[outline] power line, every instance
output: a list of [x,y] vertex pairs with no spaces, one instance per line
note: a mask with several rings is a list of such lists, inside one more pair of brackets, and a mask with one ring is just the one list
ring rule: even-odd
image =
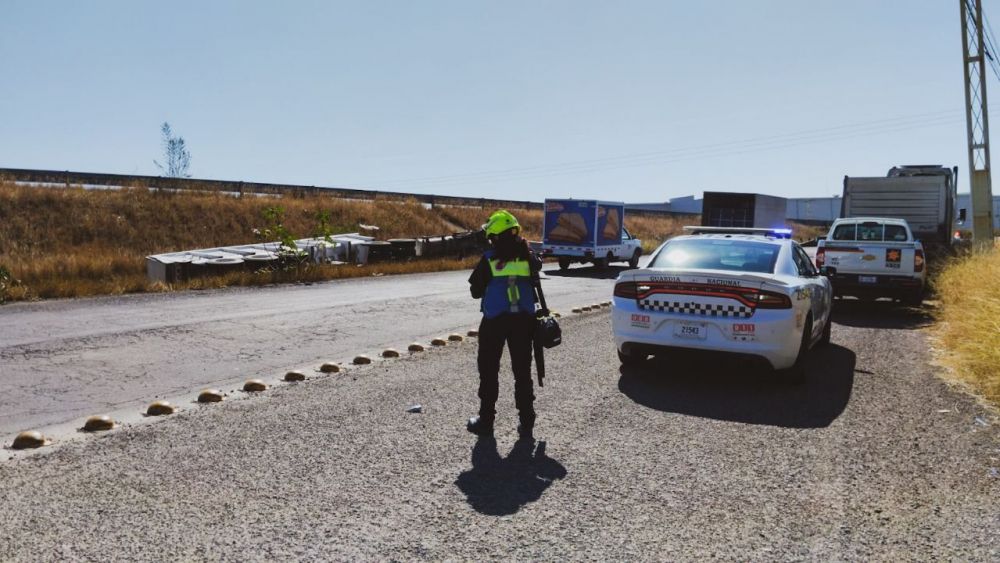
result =
[[898,132],[934,126],[960,124],[963,120],[953,119],[948,121],[939,121],[908,125],[875,131],[845,134],[783,143],[744,147],[736,150],[722,151],[705,151],[674,158],[596,166],[557,170],[541,173],[510,175],[503,177],[490,177],[468,180],[457,180],[434,182],[407,186],[408,189],[462,185],[471,185],[503,181],[511,181],[544,178],[647,166],[669,164],[678,162],[716,158],[787,148],[832,141],[844,140],[877,134]]
[[671,163],[675,162],[785,148],[814,143],[848,139],[862,136],[895,132],[948,124],[956,122],[960,111],[948,110],[871,121],[728,142],[619,156],[499,170],[372,183],[381,187],[404,186],[410,189],[437,186],[520,180]]
[[997,54],[999,53],[996,47],[998,43],[996,39],[989,21],[984,12],[983,14],[983,19],[985,23],[986,31],[985,38],[988,45],[987,46],[985,54],[991,68],[995,77],[1000,81],[1000,61],[997,61]]
[[602,163],[614,164],[623,161],[671,156],[684,152],[718,149],[732,146],[771,141],[778,141],[830,132],[860,128],[864,129],[914,120],[924,121],[929,118],[939,118],[958,114],[959,110],[940,111],[861,122],[824,128],[806,130],[783,134],[689,147],[600,158],[533,166],[450,175],[370,182],[370,184],[383,186],[396,184],[457,179],[468,179],[484,176],[495,176],[523,172],[546,171],[556,168],[571,168]]

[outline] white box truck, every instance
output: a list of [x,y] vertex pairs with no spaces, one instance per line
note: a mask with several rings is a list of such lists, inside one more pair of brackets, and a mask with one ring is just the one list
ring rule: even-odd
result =
[[546,199],[544,210],[542,256],[556,258],[561,269],[567,269],[573,263],[591,263],[602,269],[612,262],[628,262],[631,268],[637,267],[642,250],[641,241],[633,237],[624,227],[625,212],[624,203],[593,200],[557,199]]

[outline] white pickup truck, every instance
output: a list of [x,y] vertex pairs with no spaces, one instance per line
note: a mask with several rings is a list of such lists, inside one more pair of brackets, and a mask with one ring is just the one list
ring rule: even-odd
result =
[[902,219],[866,217],[839,219],[834,222],[826,238],[818,240],[815,263],[830,278],[835,296],[853,296],[863,299],[875,299],[881,297],[897,299],[909,305],[917,305],[922,302],[927,275],[923,245],[914,239],[907,222]]

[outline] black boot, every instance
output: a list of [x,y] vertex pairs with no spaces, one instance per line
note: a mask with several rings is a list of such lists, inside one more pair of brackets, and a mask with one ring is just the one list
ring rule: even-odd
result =
[[478,416],[474,416],[469,419],[467,423],[467,430],[472,433],[482,437],[492,437],[494,430],[492,421],[487,421]]
[[533,414],[520,417],[520,422],[517,429],[519,437],[522,439],[533,439],[533,430],[535,421],[535,417]]

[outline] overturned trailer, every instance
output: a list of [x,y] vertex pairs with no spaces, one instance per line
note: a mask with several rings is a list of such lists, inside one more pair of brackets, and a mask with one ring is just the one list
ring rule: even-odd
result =
[[291,253],[317,263],[349,262],[363,252],[367,261],[367,252],[360,249],[373,241],[374,237],[351,233],[325,238],[312,238],[295,240],[295,250],[283,248],[280,242],[272,242],[190,250],[146,256],[147,278],[151,281],[171,283],[192,278],[216,275],[242,270],[257,270],[281,259]]
[[351,263],[364,264],[394,261],[405,261],[422,258],[462,258],[480,253],[485,248],[485,238],[480,230],[429,237],[391,239],[384,242],[355,232],[319,238],[300,239],[295,241],[295,249],[284,247],[278,242],[272,242],[192,250],[146,256],[147,279],[167,283],[243,270],[256,271],[269,264],[283,259],[308,260],[317,263]]

